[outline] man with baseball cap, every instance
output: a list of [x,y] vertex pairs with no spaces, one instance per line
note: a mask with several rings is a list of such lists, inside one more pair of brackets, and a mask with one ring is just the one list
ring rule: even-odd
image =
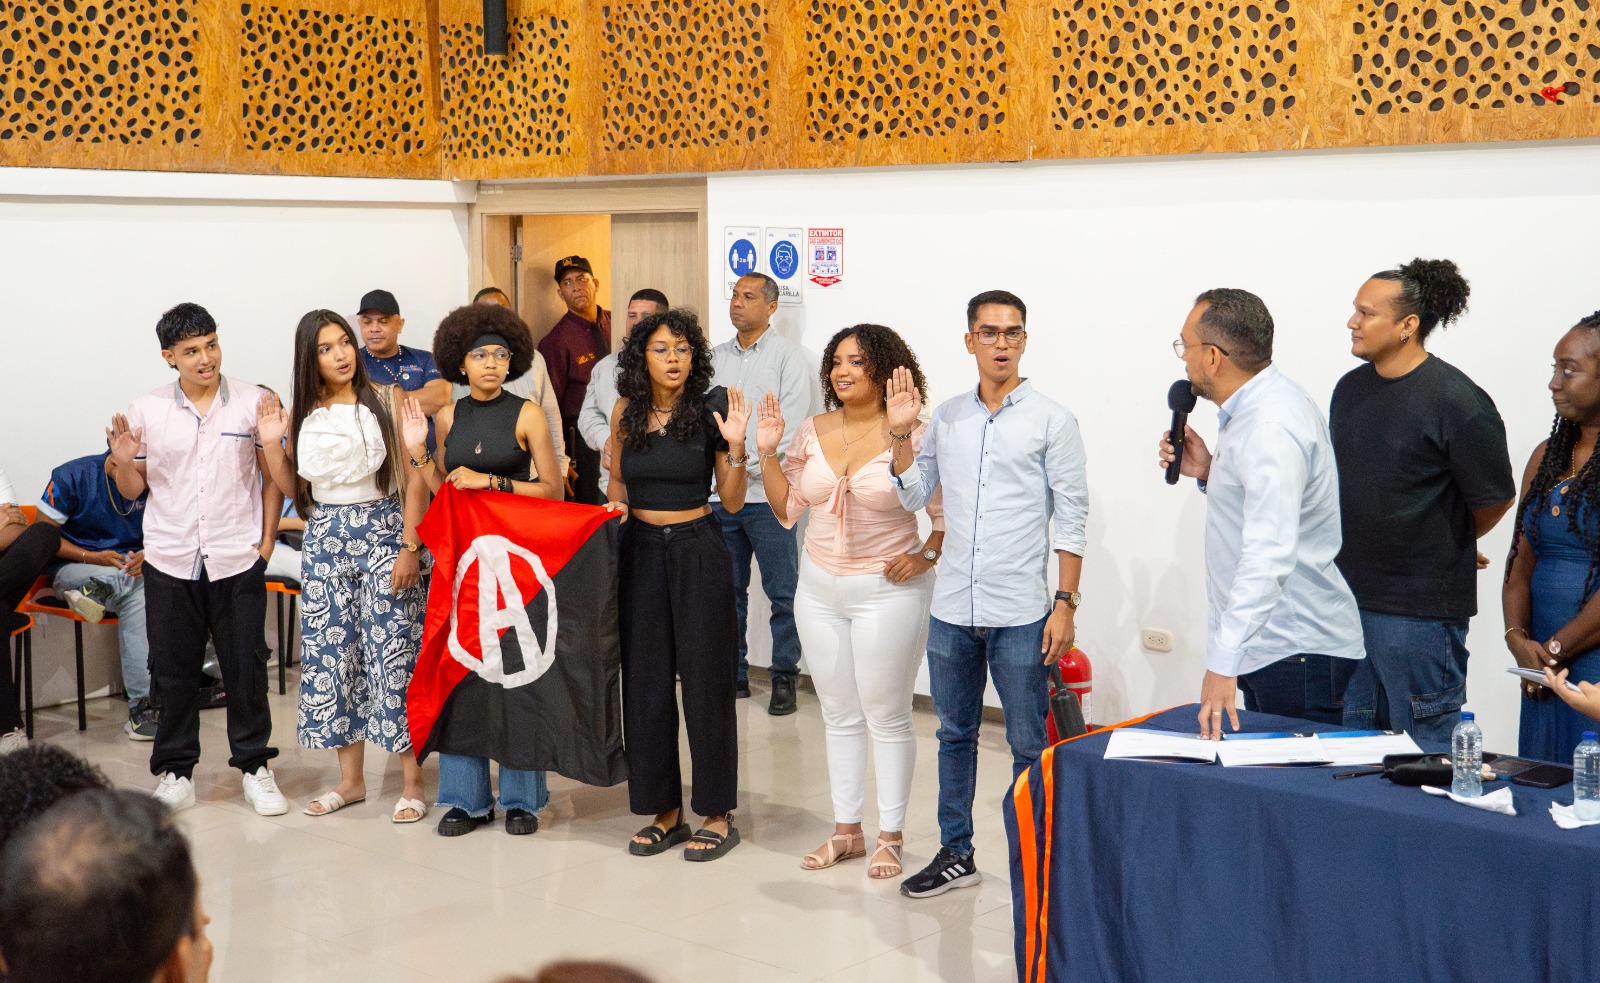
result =
[[368,372],[373,382],[380,385],[393,385],[415,395],[429,421],[428,447],[434,448],[434,428],[432,416],[451,401],[451,388],[439,373],[432,353],[399,344],[399,336],[405,324],[397,300],[390,291],[377,289],[368,292],[361,298],[357,312],[358,328],[365,346],[363,354]]
[[565,446],[575,469],[573,501],[594,505],[604,504],[604,498],[599,485],[599,453],[583,441],[577,430],[578,419],[594,365],[610,352],[611,314],[598,305],[598,283],[588,259],[575,255],[557,260],[554,269],[554,278],[568,311],[537,346],[545,359],[560,411]]

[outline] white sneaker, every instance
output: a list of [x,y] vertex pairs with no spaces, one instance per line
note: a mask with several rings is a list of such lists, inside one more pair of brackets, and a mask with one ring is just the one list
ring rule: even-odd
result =
[[8,753],[26,748],[30,743],[24,728],[18,728],[9,732],[0,735],[0,754]]
[[273,773],[266,766],[262,766],[253,774],[246,774],[243,778],[243,789],[244,797],[254,808],[258,815],[265,816],[284,815],[288,810],[288,802],[277,786]]
[[195,805],[196,801],[193,783],[189,778],[178,776],[170,772],[163,774],[153,794],[155,798],[174,812],[180,811]]

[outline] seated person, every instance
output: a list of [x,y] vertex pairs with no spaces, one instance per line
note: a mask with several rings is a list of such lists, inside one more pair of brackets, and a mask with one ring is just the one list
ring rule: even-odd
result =
[[71,752],[52,744],[41,742],[0,757],[0,852],[23,826],[67,796],[86,790],[111,788],[110,783],[100,770]]
[[75,613],[96,624],[108,613],[117,616],[123,683],[130,704],[125,733],[133,741],[154,741],[159,716],[150,694],[149,648],[146,632],[143,568],[143,521],[147,493],[131,501],[123,496],[115,484],[115,462],[108,450],[72,460],[55,468],[38,506],[38,519],[60,527],[60,544],[50,568],[55,591]]
[[204,929],[209,920],[200,904],[198,881],[187,841],[165,806],[149,795],[128,790],[89,790],[67,797],[28,824],[10,841],[0,861],[0,970],[11,983],[204,983],[208,976],[213,949]]
[[294,581],[298,585],[301,579],[301,556],[300,547],[305,529],[305,520],[299,517],[292,499],[286,498],[278,527],[277,542],[269,559],[266,574],[266,578],[281,578]]
[[[12,484],[4,471],[0,468],[0,642],[9,642],[11,634],[27,623],[27,617],[16,612],[16,608],[25,601],[36,580],[56,555],[60,532],[49,523],[31,523],[18,504]],[[15,751],[28,745],[20,708],[20,687],[12,675],[13,661],[8,647],[0,655],[0,754]]]

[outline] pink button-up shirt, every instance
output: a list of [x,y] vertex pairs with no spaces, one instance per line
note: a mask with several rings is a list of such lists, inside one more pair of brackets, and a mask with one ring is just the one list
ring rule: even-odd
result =
[[[822,451],[812,418],[806,418],[790,444],[782,466],[790,486],[784,526],[792,527],[807,508],[813,509],[805,541],[806,555],[823,570],[837,576],[882,574],[886,563],[904,554],[920,551],[922,544],[915,515],[905,510],[889,477],[888,463],[892,448],[863,464],[849,477],[838,476]],[[943,530],[942,496],[935,495],[925,507],[935,531]],[[926,426],[920,423],[911,437],[914,452],[919,449]]]
[[144,463],[150,492],[144,518],[145,562],[174,578],[198,580],[203,566],[211,581],[247,572],[259,558],[263,524],[262,477],[258,462],[257,408],[263,390],[248,383],[224,377],[208,413],[202,418],[176,381],[135,399],[126,414],[131,428],[142,433],[143,441],[136,460]]

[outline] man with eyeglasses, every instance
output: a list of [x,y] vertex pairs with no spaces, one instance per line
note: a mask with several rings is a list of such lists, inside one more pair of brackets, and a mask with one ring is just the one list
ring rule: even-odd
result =
[[[1192,392],[1220,407],[1216,454],[1186,425],[1181,474],[1197,479],[1207,498],[1205,557],[1209,610],[1206,667],[1198,713],[1201,738],[1221,740],[1224,715],[1237,732],[1236,696],[1242,688],[1248,710],[1335,724],[1341,723],[1344,688],[1364,655],[1361,624],[1354,596],[1334,563],[1342,543],[1337,469],[1327,423],[1311,398],[1272,364],[1273,319],[1261,299],[1241,289],[1217,288],[1200,294],[1173,347],[1185,365]],[[1175,458],[1169,430],[1157,444],[1162,469]]]
[[610,352],[611,314],[598,304],[598,283],[588,259],[574,255],[557,260],[554,269],[554,278],[567,312],[538,344],[537,350],[544,357],[560,413],[564,446],[571,461],[573,484],[572,501],[593,505],[605,504],[604,494],[599,485],[599,453],[582,440],[578,432],[578,419],[595,364]]
[[[793,616],[793,601],[798,579],[798,547],[795,530],[782,527],[767,502],[759,475],[759,461],[753,458],[748,466],[753,472],[741,511],[728,513],[714,494],[710,501],[732,558],[739,637],[738,697],[749,697],[747,650],[748,597],[752,556],[759,565],[763,588],[771,605],[772,652],[770,674],[772,688],[768,710],[770,715],[787,715],[796,712],[795,681],[802,652]],[[766,274],[752,273],[737,280],[729,306],[729,317],[737,333],[735,338],[714,347],[715,385],[741,389],[751,406],[757,406],[769,391],[777,395],[785,420],[802,421],[820,404],[820,385],[815,362],[802,348],[770,329],[770,320],[777,311],[779,292],[776,282]],[[756,414],[751,415],[747,447],[756,447]],[[777,446],[780,462],[795,428],[791,427]]]
[[[977,745],[988,673],[1000,697],[1013,759],[1013,778],[1034,763],[1045,748],[1049,669],[1074,643],[1088,504],[1084,448],[1074,414],[1038,391],[1018,373],[1027,342],[1025,303],[1007,290],[980,293],[968,302],[966,348],[975,358],[979,378],[976,388],[945,401],[932,411],[919,453],[913,455],[911,439],[922,405],[909,369],[897,366],[886,387],[892,477],[902,506],[913,512],[924,507],[936,489],[942,489],[946,534],[931,608],[927,649],[931,692],[939,720],[939,819],[941,848],[931,864],[901,883],[902,895],[923,899],[982,881],[974,859],[972,809],[977,783]],[[1050,594],[1048,564],[1052,551],[1056,557],[1058,590]]]

